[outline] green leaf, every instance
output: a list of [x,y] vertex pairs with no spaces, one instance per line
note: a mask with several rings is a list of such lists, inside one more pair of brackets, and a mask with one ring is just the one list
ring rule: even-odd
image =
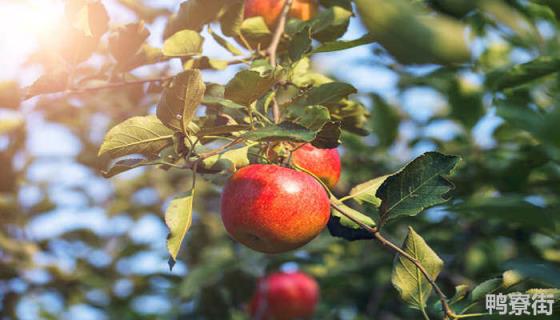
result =
[[164,39],[168,38],[179,31],[187,29],[189,30],[200,31],[204,25],[209,23],[217,19],[222,9],[229,5],[231,0],[189,0],[182,3],[177,13],[169,19],[168,23],[165,28],[164,35]]
[[462,300],[468,295],[469,291],[469,286],[467,285],[459,285],[455,287],[455,293],[453,297],[449,300],[449,304],[452,305]]
[[[392,284],[399,292],[401,298],[412,307],[424,310],[428,299],[432,290],[432,286],[416,266],[409,260],[397,254],[392,275]],[[409,227],[408,234],[404,242],[402,249],[411,256],[419,261],[424,267],[433,280],[437,278],[443,267],[443,262],[439,256],[428,246],[423,238],[414,231],[412,227]]]
[[332,149],[338,147],[340,144],[341,131],[341,127],[340,122],[332,121],[328,121],[330,122],[325,123],[321,129],[317,132],[316,137],[311,143],[314,146],[321,149]]
[[216,33],[209,27],[208,26],[208,31],[215,41],[221,46],[235,56],[241,55],[242,53],[238,48],[228,41]]
[[311,46],[312,44],[310,28],[311,27],[307,26],[295,34],[290,42],[288,51],[291,61],[297,61],[301,59],[303,55],[311,50]]
[[298,105],[291,105],[287,110],[289,113],[289,117],[293,118],[293,122],[303,126],[311,130],[316,131],[320,130],[330,119],[330,112],[326,107],[317,105],[307,106],[303,107]]
[[493,278],[495,279],[490,279],[483,282],[477,286],[472,290],[470,300],[474,302],[483,298],[488,294],[495,292],[498,290],[502,287],[503,282],[501,278]]
[[261,16],[255,16],[257,17],[252,17],[244,20],[241,25],[240,30],[242,35],[246,38],[253,41],[264,41],[270,38],[272,34],[265,21]]
[[347,30],[351,18],[353,14],[351,7],[346,7],[335,5],[320,11],[315,18],[308,22],[312,27],[313,38],[323,42],[333,41],[342,36]]
[[[373,235],[356,223],[335,209],[331,209],[331,217],[328,223],[328,228],[331,235],[337,237],[343,238],[350,241],[373,239]],[[371,227],[375,227],[376,225],[373,219],[354,209],[339,202],[338,207],[340,208],[354,219],[362,223]]]
[[108,132],[100,149],[98,155],[101,156],[107,154],[112,158],[115,158],[131,154],[156,155],[164,148],[172,143],[174,132],[163,124],[155,115],[141,117],[133,117],[121,123],[114,127]]
[[421,5],[407,0],[395,0],[391,1],[379,0],[355,0],[356,4],[361,17],[366,26],[378,42],[402,63],[411,64],[424,64],[428,63],[445,64],[455,64],[467,62],[471,57],[470,49],[465,37],[466,25],[460,21],[447,16],[430,13]]
[[244,70],[237,73],[232,80],[229,81],[225,89],[224,97],[237,103],[248,106],[253,102],[264,95],[276,81],[276,78],[273,73],[263,75],[260,72],[251,70]]
[[381,146],[387,147],[391,146],[397,137],[400,121],[398,110],[389,104],[379,95],[373,95],[372,97],[374,105],[371,118],[372,128]]
[[[341,82],[330,82],[317,87],[312,88],[308,93],[307,98],[304,100],[303,105],[326,105],[339,102],[342,99],[348,96],[357,92],[356,88],[349,84]],[[298,103],[301,104],[302,102]]]
[[492,71],[487,76],[486,85],[491,88],[498,91],[508,88],[515,87],[560,71],[560,58],[549,56],[543,56],[529,62]]
[[197,55],[202,53],[202,47],[204,39],[203,39],[198,32],[191,30],[183,30],[176,33],[165,41],[163,47],[162,51],[165,56],[174,57],[185,57]]
[[312,53],[332,52],[350,49],[356,47],[373,43],[376,39],[369,33],[357,39],[348,41],[342,41],[342,40],[323,43],[322,45],[312,50]]
[[0,108],[5,107],[3,108],[15,109],[19,108],[21,101],[21,94],[19,86],[16,82],[12,81],[5,82],[0,82]]
[[312,142],[316,137],[316,133],[300,125],[290,122],[282,122],[280,124],[262,128],[242,134],[242,137],[248,140],[263,141],[282,141],[305,142]]
[[187,133],[187,128],[193,117],[198,106],[202,101],[206,88],[202,78],[202,73],[198,70],[186,70],[175,77],[164,91],[157,108],[157,116],[167,126],[180,132]]
[[361,204],[365,202],[372,204],[378,208],[381,204],[381,200],[376,196],[376,192],[383,183],[389,176],[387,174],[386,176],[382,176],[358,185],[351,189],[349,196],[345,197],[348,199],[352,199],[356,201]]
[[521,259],[517,260],[510,261],[505,264],[506,268],[514,270],[520,274],[523,278],[529,278],[533,280],[538,281],[549,286],[560,288],[560,270],[557,265],[531,260],[524,260]]
[[230,171],[235,171],[240,168],[244,167],[250,164],[249,153],[250,146],[246,146],[236,149],[230,150],[221,154],[210,157],[204,159],[202,163],[204,168],[209,169],[223,171],[225,170]]
[[241,26],[243,22],[244,18],[245,5],[243,0],[238,0],[231,4],[220,20],[220,24],[222,32],[225,36],[233,37],[239,35],[241,31]]
[[170,255],[170,269],[172,269],[184,238],[191,226],[192,222],[193,199],[194,195],[194,189],[188,192],[180,195],[173,199],[166,211],[165,216],[165,222],[170,231],[167,240],[167,248]]
[[435,152],[428,152],[411,162],[407,166],[397,173],[388,177],[379,188],[376,193],[377,198],[381,199],[380,214],[382,223],[404,216],[414,216],[421,212],[427,208],[447,201],[446,194],[454,188],[453,184],[443,177],[451,173],[459,161],[458,157],[445,155]]

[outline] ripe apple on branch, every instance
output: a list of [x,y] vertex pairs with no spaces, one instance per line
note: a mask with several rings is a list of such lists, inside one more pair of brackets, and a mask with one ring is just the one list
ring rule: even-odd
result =
[[[456,314],[436,280],[444,263],[411,226],[402,248],[387,239],[380,232],[386,224],[421,213],[427,208],[448,201],[447,194],[455,187],[445,177],[451,174],[460,158],[432,152],[422,155],[400,170],[367,181],[349,190],[332,190],[340,178],[341,160],[336,148],[349,136],[367,136],[368,109],[354,96],[358,91],[353,86],[317,72],[313,67],[311,58],[315,53],[339,51],[371,43],[374,39],[370,33],[352,41],[338,40],[345,32],[354,13],[351,0],[319,2],[300,0],[273,1],[269,0],[189,0],[181,5],[178,13],[167,23],[163,48],[153,48],[143,44],[150,33],[141,22],[115,31],[110,38],[110,53],[116,60],[111,81],[98,87],[44,89],[46,78],[29,88],[27,98],[40,94],[59,91],[78,93],[116,89],[126,86],[151,83],[162,91],[155,114],[132,117],[113,127],[107,134],[99,152],[100,162],[105,165],[104,176],[109,177],[137,167],[150,166],[187,173],[193,180],[168,206],[164,219],[170,231],[167,244],[172,268],[191,224],[198,178],[224,177],[228,180],[222,192],[221,211],[224,227],[234,240],[254,250],[270,254],[277,254],[298,249],[311,241],[327,227],[332,236],[353,240],[374,239],[397,255],[393,270],[393,283],[404,300],[427,316],[427,299],[433,288],[439,300],[443,318],[457,319],[466,316]],[[154,79],[112,81],[135,67],[171,60],[180,59],[184,70],[176,75],[166,74]],[[225,61],[206,56],[203,50],[203,29],[216,43],[232,54],[231,60]],[[233,65],[242,66],[226,84],[204,82],[203,70],[223,70]],[[371,11],[373,0],[358,0],[358,5],[367,25],[375,17]],[[271,290],[283,281],[278,275],[270,280]],[[293,317],[307,317],[309,313],[294,312]],[[310,301],[316,299],[314,288],[308,295]],[[241,43],[244,49],[239,49],[231,40]],[[284,310],[298,309],[294,303]],[[338,194],[345,191],[349,194],[339,198]],[[212,29],[219,24],[220,34]],[[406,272],[413,267],[417,273]]]

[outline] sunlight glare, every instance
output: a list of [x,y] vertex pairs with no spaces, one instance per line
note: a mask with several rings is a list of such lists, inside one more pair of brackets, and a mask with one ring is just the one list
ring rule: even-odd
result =
[[37,45],[40,42],[45,42],[53,35],[60,20],[63,15],[64,6],[62,1],[58,0],[34,0],[20,1],[22,0],[4,1],[0,0],[0,67],[2,67],[0,74],[0,78],[4,78],[10,76],[10,71],[13,71]]

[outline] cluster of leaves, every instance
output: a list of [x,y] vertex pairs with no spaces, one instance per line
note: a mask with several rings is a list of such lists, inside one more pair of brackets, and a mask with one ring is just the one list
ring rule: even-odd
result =
[[[258,275],[293,262],[320,280],[323,300],[317,315],[318,319],[417,318],[417,311],[403,309],[388,285],[396,287],[401,299],[427,316],[441,317],[441,300],[431,297],[432,285],[403,254],[394,261],[384,252],[373,252],[371,241],[343,241],[324,235],[298,252],[272,257],[252,253],[227,239],[217,213],[218,192],[212,183],[251,162],[268,162],[268,148],[278,142],[309,143],[321,148],[344,147],[344,179],[333,192],[333,201],[345,214],[334,210],[329,226],[330,234],[350,240],[366,240],[374,238],[367,228],[379,229],[405,239],[401,250],[420,262],[446,293],[457,292],[446,301],[456,314],[484,310],[484,294],[495,292],[548,290],[560,287],[558,230],[558,131],[554,125],[558,114],[558,8],[554,1],[455,1],[357,0],[354,13],[350,0],[323,0],[321,13],[307,23],[290,19],[278,48],[280,65],[272,65],[266,51],[274,33],[260,17],[243,19],[243,1],[188,0],[175,12],[149,7],[148,2],[120,0],[121,4],[145,21],[109,29],[108,13],[100,2],[68,1],[61,40],[32,56],[28,64],[42,64],[46,73],[24,91],[14,82],[0,84],[0,107],[16,111],[22,99],[65,90],[65,95],[40,96],[31,112],[68,129],[79,140],[81,149],[70,161],[90,169],[89,178],[58,192],[56,182],[36,180],[29,173],[45,159],[25,152],[26,119],[22,115],[0,120],[0,136],[8,138],[6,146],[0,144],[0,211],[4,220],[0,233],[2,284],[20,280],[28,286],[22,292],[7,285],[3,290],[2,309],[8,317],[16,318],[16,306],[26,302],[26,294],[45,295],[53,293],[67,306],[83,304],[102,310],[108,318],[149,318],[137,305],[139,298],[159,295],[174,303],[164,312],[171,318],[183,316],[205,319],[243,319],[243,307]],[[141,221],[147,217],[164,215],[170,231],[167,246],[172,265],[176,259],[188,264],[188,276],[182,278],[176,273],[134,271],[134,260],[148,251],[163,259],[162,247],[136,241],[127,233],[108,234],[87,228],[67,231],[53,238],[29,239],[23,230],[65,206],[56,193],[83,195],[87,208],[104,208],[108,217]],[[372,57],[378,65],[397,76],[399,97],[417,88],[428,88],[448,103],[444,111],[422,121],[380,92],[371,93],[371,102],[358,98],[352,85],[314,71],[311,55],[349,49],[374,42],[380,45]],[[482,147],[474,140],[474,132],[484,116],[496,113],[503,120],[492,136],[492,146]],[[137,170],[112,179],[112,195],[97,197],[87,184],[119,174],[134,168],[153,165],[165,170]],[[160,16],[168,19],[161,48],[148,45],[150,23]],[[352,41],[339,40],[357,12],[370,32]],[[443,153],[429,152],[403,167],[398,148],[415,151],[423,144]],[[232,55],[228,61],[203,55],[203,42],[212,40]],[[203,82],[204,70],[225,71],[238,71],[224,84]],[[451,139],[431,134],[429,129],[446,120],[459,128]],[[454,201],[443,207],[453,186],[446,178],[458,164],[458,158],[441,154],[458,154],[463,160],[454,173]],[[76,268],[68,272],[60,263],[40,261],[40,255],[62,260],[60,249]],[[465,31],[485,43],[474,58]],[[19,200],[33,187],[40,195],[30,206]],[[35,280],[20,270],[47,272],[48,281]],[[180,60],[183,68],[176,76],[169,71],[167,60]],[[138,67],[151,68],[149,81],[134,75]],[[57,318],[58,313],[40,305],[42,318]],[[419,71],[410,64],[437,63],[428,71]],[[413,127],[418,134],[408,140],[404,127]],[[127,294],[114,286],[115,282],[133,287]],[[87,62],[91,56],[103,57],[101,66]],[[393,221],[407,216],[414,228]],[[141,199],[146,192],[155,192],[155,200]],[[273,110],[277,106],[282,116],[275,124]],[[551,31],[545,36],[538,26],[545,23]],[[483,79],[477,85],[468,80],[470,75]],[[97,261],[93,253],[103,254],[106,263]],[[102,131],[111,128],[101,142],[99,123]],[[530,58],[517,61],[520,50]],[[373,133],[374,141],[361,137]]]

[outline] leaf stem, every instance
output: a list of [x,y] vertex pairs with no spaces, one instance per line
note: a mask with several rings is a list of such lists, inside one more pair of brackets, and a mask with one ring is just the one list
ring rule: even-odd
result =
[[416,267],[423,275],[433,288],[442,304],[442,310],[444,313],[444,319],[457,319],[457,316],[450,307],[447,302],[447,298],[435,281],[424,267],[420,261],[413,257],[396,245],[387,239],[380,233],[378,228],[369,226],[356,219],[350,214],[346,213],[344,209],[335,201],[331,201],[331,206],[346,217],[374,236],[376,240],[380,242],[384,246],[396,252],[414,264]]
[[428,314],[426,312],[425,308],[422,308],[420,309],[423,316],[425,320],[430,320],[430,318]]

